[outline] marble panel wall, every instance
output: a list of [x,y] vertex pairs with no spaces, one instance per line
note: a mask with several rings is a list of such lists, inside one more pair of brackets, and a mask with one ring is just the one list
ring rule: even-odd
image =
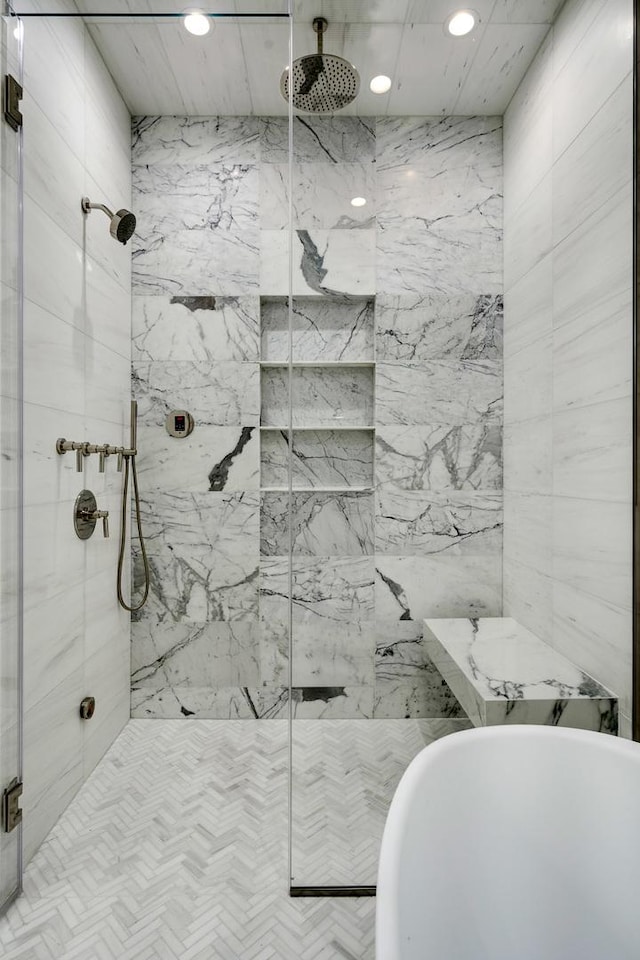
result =
[[[405,119],[303,118],[294,130],[293,249],[293,445],[288,439],[288,140],[286,119],[144,117],[133,123],[134,198],[143,225],[134,249],[133,384],[140,403],[140,476],[153,582],[151,599],[132,626],[133,716],[270,717],[284,714],[288,673],[289,542],[292,546],[294,715],[301,717],[457,717],[460,707],[428,658],[421,637],[424,616],[497,615],[501,610],[502,442],[502,132],[499,118]],[[162,429],[165,416],[174,407],[191,409],[197,426],[190,438],[175,441]],[[294,460],[291,532],[287,493],[289,452]],[[350,206],[356,194],[368,198],[365,207]]]
[[[131,348],[130,249],[113,242],[103,213],[82,214],[80,203],[83,194],[116,208],[131,206],[130,119],[126,108],[82,21],[62,18],[25,20],[24,173],[25,278],[24,329],[24,498],[24,656],[25,660],[24,827],[25,855],[28,860],[129,718],[129,618],[117,604],[115,578],[118,550],[117,531],[122,479],[112,460],[100,475],[96,456],[87,458],[79,475],[73,455],[60,456],[54,451],[57,437],[115,444],[128,443]],[[76,537],[73,525],[74,500],[85,486],[95,491],[99,507],[112,513],[111,538],[104,540],[100,529],[85,543]],[[96,696],[96,712],[90,723],[79,719],[79,703],[86,694]],[[77,13],[76,5],[60,1],[47,9],[61,13]]]
[[548,642],[620,697],[621,732],[629,734],[631,710],[632,561],[632,220],[633,4],[628,0],[586,3],[568,0],[507,110],[505,121],[505,507],[504,591],[505,611]]

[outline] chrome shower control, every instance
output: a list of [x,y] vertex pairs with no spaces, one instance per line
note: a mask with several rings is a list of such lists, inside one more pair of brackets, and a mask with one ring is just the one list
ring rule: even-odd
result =
[[167,416],[165,422],[165,427],[170,436],[177,438],[183,438],[188,436],[192,433],[195,424],[193,416],[187,410],[173,410]]
[[88,490],[82,490],[76,500],[74,510],[74,525],[77,536],[81,539],[85,540],[92,536],[96,525],[97,520],[102,519],[103,523],[103,537],[109,538],[109,528],[108,521],[109,511],[97,510],[97,503],[94,494]]

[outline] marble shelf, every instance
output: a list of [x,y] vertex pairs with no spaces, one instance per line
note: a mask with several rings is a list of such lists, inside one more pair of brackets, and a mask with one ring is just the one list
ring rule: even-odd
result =
[[[294,432],[305,431],[334,431],[338,430],[359,431],[374,431],[376,427],[368,425],[350,425],[327,423],[322,424],[308,425],[301,426],[293,425],[292,429]],[[288,431],[288,425],[260,425],[260,430],[271,431]]]
[[[312,494],[319,493],[352,493],[373,492],[373,486],[352,486],[345,485],[341,486],[304,487],[298,486],[292,486],[292,493],[308,493]],[[261,492],[265,493],[269,493],[273,492],[278,493],[288,492],[288,486],[265,486],[260,488]]]
[[[304,361],[292,361],[291,366],[295,368],[337,368],[360,367],[375,367],[375,361],[371,360],[346,360],[316,361],[306,360]],[[281,368],[290,366],[287,360],[279,361],[275,360],[261,360],[260,365],[267,368]]]
[[424,619],[424,639],[427,652],[475,726],[509,723],[531,723],[566,726],[618,734],[618,698],[542,640],[510,618],[481,618],[477,619]]

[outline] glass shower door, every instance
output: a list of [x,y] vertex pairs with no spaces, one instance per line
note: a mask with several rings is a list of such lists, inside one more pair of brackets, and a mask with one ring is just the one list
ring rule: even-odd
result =
[[0,910],[19,890],[21,883],[21,828],[15,810],[19,805],[21,770],[21,584],[20,576],[21,508],[21,368],[19,223],[20,219],[20,143],[19,106],[10,96],[19,93],[13,82],[21,83],[20,22],[14,17],[2,17],[0,51],[2,82],[5,87],[4,116],[0,124],[0,176],[1,232],[0,291],[1,295],[0,364],[0,792],[3,801],[0,831]]

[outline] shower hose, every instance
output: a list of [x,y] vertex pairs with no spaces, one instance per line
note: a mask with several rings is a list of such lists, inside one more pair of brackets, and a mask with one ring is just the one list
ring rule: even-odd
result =
[[[148,560],[145,547],[140,514],[140,505],[135,455],[124,457],[124,472],[121,517],[121,528],[117,576],[117,596],[121,607],[130,612],[136,612],[141,609],[147,600],[150,584],[150,573]],[[135,606],[128,605],[124,599],[122,589],[122,580],[126,539],[126,530],[128,507],[128,491],[130,460],[131,464],[132,481],[135,503],[136,523],[144,570],[144,591],[141,601]],[[133,575],[132,577],[132,593],[133,591]]]

